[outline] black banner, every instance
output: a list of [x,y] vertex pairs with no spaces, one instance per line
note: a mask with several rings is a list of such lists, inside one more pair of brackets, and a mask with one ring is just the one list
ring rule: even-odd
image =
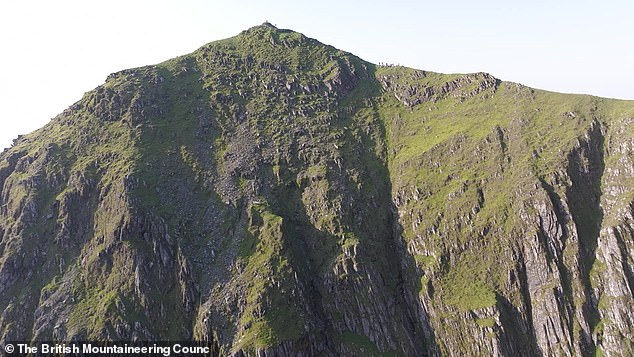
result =
[[217,356],[218,353],[209,342],[176,341],[164,342],[134,342],[130,341],[104,342],[79,341],[55,342],[39,342],[11,341],[4,344],[1,348],[5,356],[142,356],[155,357],[190,356],[194,357],[211,356]]

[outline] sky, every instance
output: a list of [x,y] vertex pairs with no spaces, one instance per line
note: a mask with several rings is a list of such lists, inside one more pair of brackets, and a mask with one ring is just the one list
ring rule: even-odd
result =
[[531,87],[561,92],[590,94],[605,97],[634,100],[634,30],[631,22],[634,17],[634,1],[541,0],[525,1],[509,0],[381,1],[331,0],[295,1],[199,0],[162,1],[132,0],[91,1],[81,0],[0,0],[0,150],[11,145],[12,139],[37,129],[82,97],[84,93],[103,83],[109,74],[123,69],[158,63],[195,50],[206,43],[236,35],[242,31],[267,21],[281,28],[291,29],[375,63],[383,62],[443,73],[487,72],[502,80],[517,82]]

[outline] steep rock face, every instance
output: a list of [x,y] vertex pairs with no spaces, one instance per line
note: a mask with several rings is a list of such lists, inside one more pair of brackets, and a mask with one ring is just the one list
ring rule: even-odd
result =
[[[493,96],[474,98],[480,108],[491,101],[496,110],[511,117],[498,119],[492,110],[491,117],[479,121],[477,130],[447,135],[447,139],[438,143],[437,137],[453,130],[456,121],[469,128],[468,108],[453,105],[450,118],[441,112],[443,130],[428,130],[439,122],[428,114],[441,106],[430,104],[419,110],[424,119],[419,122],[410,114],[408,120],[398,116],[392,122],[394,143],[400,143],[391,163],[396,201],[404,230],[403,236],[421,271],[420,302],[428,311],[438,344],[441,352],[448,355],[591,355],[599,351],[617,355],[631,350],[630,328],[631,314],[611,304],[605,294],[614,296],[618,306],[631,306],[632,296],[626,270],[630,265],[627,247],[632,242],[628,235],[609,234],[627,225],[627,212],[631,210],[631,189],[622,188],[631,180],[623,171],[631,155],[626,148],[624,127],[631,121],[618,105],[613,110],[602,98],[578,97],[568,102],[558,95],[502,83]],[[601,252],[610,246],[602,241],[612,239],[616,254],[607,259]],[[495,98],[502,95],[512,96],[516,103],[499,103]],[[609,294],[604,279],[620,287]],[[607,268],[613,258],[619,259],[614,271]],[[617,316],[615,325],[605,317],[608,312]],[[410,149],[413,145],[424,146],[423,152]],[[435,141],[435,145],[425,144],[423,138]],[[410,167],[418,167],[419,171],[412,176]],[[622,204],[620,211],[609,201]],[[611,115],[612,110],[618,111],[616,121]],[[606,341],[620,341],[611,346]],[[546,111],[545,106],[558,109]],[[605,329],[611,323],[614,330]]]
[[634,192],[634,103],[551,93],[500,81],[486,74],[444,75],[399,67],[378,67],[297,33],[264,24],[230,39],[205,45],[194,53],[159,64],[116,73],[40,130],[21,138],[0,157],[0,340],[137,340],[192,339],[210,341],[220,355],[526,355],[617,355],[632,352]]

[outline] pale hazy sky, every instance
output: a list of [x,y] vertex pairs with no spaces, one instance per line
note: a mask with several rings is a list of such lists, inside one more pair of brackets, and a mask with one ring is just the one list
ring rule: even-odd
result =
[[103,1],[77,0],[0,0],[0,149],[10,145],[12,139],[42,126],[88,91],[103,83],[108,74],[127,68],[156,63],[194,50],[208,42],[232,36],[248,28],[268,21],[281,28],[290,28],[373,62],[385,62],[445,73],[485,71],[501,79],[553,91],[582,93],[634,100],[634,1],[541,0],[441,1],[368,1],[324,0],[300,1],[181,0],[177,1],[117,0]]

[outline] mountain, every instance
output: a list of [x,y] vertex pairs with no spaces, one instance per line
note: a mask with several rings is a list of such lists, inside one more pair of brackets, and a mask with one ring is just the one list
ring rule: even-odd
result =
[[0,157],[0,341],[141,340],[209,340],[220,355],[296,356],[335,355],[557,356],[634,355],[634,102],[548,92],[498,80],[487,74],[441,74],[396,66],[377,66],[298,33],[263,24],[232,38],[208,44],[193,53],[155,65],[116,72],[41,129],[19,138]]

